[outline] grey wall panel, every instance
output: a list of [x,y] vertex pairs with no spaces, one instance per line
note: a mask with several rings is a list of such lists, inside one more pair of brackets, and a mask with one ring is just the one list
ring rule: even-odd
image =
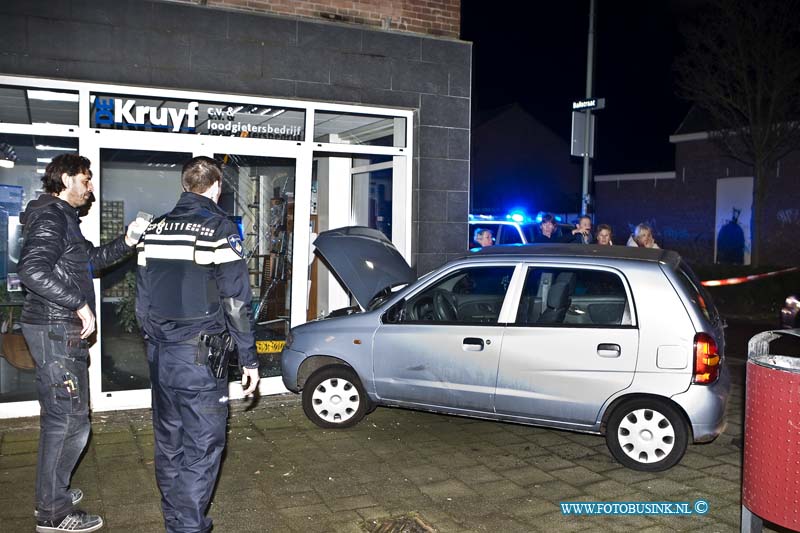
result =
[[0,3],[0,14],[5,15],[16,15],[35,16],[66,20],[70,19],[70,12],[71,4],[70,0],[7,0]]
[[339,86],[326,83],[318,83],[298,81],[296,84],[296,95],[298,98],[336,102],[360,103],[361,93],[357,88]]
[[419,190],[419,218],[420,222],[426,222],[433,221],[442,222],[446,221],[447,191]]
[[395,58],[414,60],[419,60],[421,57],[421,48],[422,38],[394,33],[387,32],[365,31],[363,34],[362,52],[366,54]]
[[30,37],[28,45],[29,53],[33,56],[55,59],[94,61],[108,61],[112,43],[112,27],[108,25],[67,21],[34,17],[27,17],[27,30]]
[[[227,32],[227,12],[215,10],[199,9],[195,6],[168,2],[153,2],[153,18],[152,27],[161,31],[189,34],[197,36],[206,36],[210,38],[217,36],[224,37]],[[149,2],[141,2],[145,4]]]
[[202,37],[192,38],[190,68],[194,70],[206,70],[254,76],[261,76],[263,47],[260,43],[238,42],[220,39],[213,39]]
[[432,39],[425,39],[422,44],[422,60],[427,61],[451,65],[470,65],[471,61],[471,43],[455,41]]
[[27,38],[26,17],[18,15],[0,15],[0,52],[7,51],[15,51],[22,52],[27,51]]
[[139,0],[117,0],[101,2],[94,0],[72,0],[70,4],[70,18],[75,21],[85,22],[123,27],[146,28],[154,24],[154,9],[152,3]]
[[320,83],[330,83],[331,56],[333,52],[321,49],[316,50],[312,54],[296,46],[282,45],[272,45],[264,47],[263,62],[263,75],[270,78],[283,79]]
[[420,188],[430,190],[447,190],[468,191],[469,167],[468,161],[460,160],[420,158],[421,165],[420,172]]
[[227,15],[227,39],[239,41],[246,41],[269,42],[278,44],[297,45],[298,25],[297,20],[275,17],[253,16],[253,14],[232,12]]
[[298,22],[298,44],[303,48],[322,48],[328,50],[335,50],[349,52],[360,52],[362,45],[362,30],[354,27],[342,26],[331,24],[308,22]]
[[422,97],[420,121],[424,125],[435,125],[459,128],[470,128],[470,100],[466,98],[456,98],[452,97],[423,94]]
[[365,87],[383,89],[391,89],[391,64],[383,58],[351,53],[338,53],[333,56],[331,64],[331,83],[341,85],[355,87]]
[[362,88],[361,92],[363,104],[405,108],[412,109],[419,109],[420,101],[420,94],[415,92]]
[[426,223],[421,221],[419,240],[421,253],[460,253],[466,251],[467,243],[467,223],[428,222]]
[[470,129],[462,129],[448,128],[447,158],[469,160],[470,152]]
[[471,94],[471,68],[467,65],[452,65],[449,70],[449,89],[448,94],[452,96],[465,97],[469,97]]
[[464,218],[463,213],[468,212],[469,204],[469,193],[465,191],[448,191],[446,209],[447,212],[446,221],[451,222],[463,222]]
[[421,126],[419,129],[419,147],[418,156],[425,158],[448,158],[448,144],[445,139],[451,129],[447,128],[434,127],[430,126]]
[[448,75],[446,70],[439,64],[416,61],[395,60],[391,64],[391,71],[392,75],[391,88],[397,90],[412,91],[422,93],[443,94],[447,94],[448,90]]
[[65,76],[73,79],[84,80],[91,80],[96,77],[98,73],[125,84],[149,86],[153,84],[151,74],[151,69],[146,67],[135,67],[125,64],[112,64],[96,62],[80,61],[70,61],[68,62],[60,62],[60,66],[66,70]]

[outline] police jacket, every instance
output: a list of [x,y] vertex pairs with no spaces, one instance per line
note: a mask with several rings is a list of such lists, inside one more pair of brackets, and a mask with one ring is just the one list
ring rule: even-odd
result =
[[17,271],[27,292],[20,322],[34,324],[46,324],[57,322],[81,323],[75,311],[88,303],[94,313],[95,297],[92,273],[103,269],[132,253],[134,249],[126,244],[123,235],[103,246],[96,247],[83,236],[79,226],[80,222],[77,210],[64,200],[49,194],[45,194],[30,202],[19,218],[23,226],[23,244]]
[[236,342],[241,365],[254,368],[258,363],[254,348],[253,322],[249,276],[241,239],[237,227],[212,200],[193,192],[184,192],[172,211],[154,220],[148,227],[138,245],[138,255],[136,315],[143,332],[154,340],[168,343],[190,341],[202,334],[214,334],[227,330]]

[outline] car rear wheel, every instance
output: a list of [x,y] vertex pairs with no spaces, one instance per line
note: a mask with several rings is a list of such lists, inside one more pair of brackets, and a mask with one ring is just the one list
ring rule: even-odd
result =
[[332,365],[320,369],[310,376],[304,387],[302,395],[303,408],[306,415],[314,424],[324,428],[344,428],[353,426],[363,418],[369,408],[369,402],[362,385],[354,371],[348,367],[341,365]]
[[631,469],[642,471],[662,471],[670,468],[679,462],[685,453],[688,441],[688,429],[683,418],[675,408],[666,402],[656,399],[638,399],[622,403],[612,412],[608,420],[606,431],[606,440],[609,450],[618,462]]

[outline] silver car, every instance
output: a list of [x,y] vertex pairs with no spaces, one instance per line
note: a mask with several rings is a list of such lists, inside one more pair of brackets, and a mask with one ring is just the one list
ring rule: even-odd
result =
[[614,458],[629,468],[647,471],[666,470],[680,461],[689,442],[710,442],[721,433],[730,382],[724,359],[723,322],[695,275],[674,251],[590,245],[530,245],[489,247],[449,263],[417,280],[409,266],[382,233],[368,228],[352,227],[322,232],[315,242],[316,251],[348,289],[358,305],[332,313],[328,317],[293,328],[282,354],[283,382],[290,391],[302,392],[304,412],[316,424],[327,429],[353,426],[376,406],[392,406],[602,434]]

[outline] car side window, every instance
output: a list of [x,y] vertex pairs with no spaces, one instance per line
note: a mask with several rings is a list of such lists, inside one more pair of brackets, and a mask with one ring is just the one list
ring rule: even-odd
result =
[[510,244],[521,244],[522,240],[519,231],[515,225],[502,225],[501,229],[499,242],[496,243],[505,245]]
[[479,248],[482,246],[474,240],[474,234],[477,229],[490,230],[495,244],[498,244],[497,240],[501,227],[501,225],[494,222],[478,222],[469,224],[469,248]]
[[452,273],[421,292],[401,303],[402,310],[387,313],[387,321],[397,323],[487,324],[496,323],[514,270],[514,266],[483,266],[465,268]]
[[533,326],[556,326],[591,327],[628,326],[632,324],[630,307],[624,283],[619,275],[610,271],[589,269],[549,268],[534,268],[528,270],[514,325]]

